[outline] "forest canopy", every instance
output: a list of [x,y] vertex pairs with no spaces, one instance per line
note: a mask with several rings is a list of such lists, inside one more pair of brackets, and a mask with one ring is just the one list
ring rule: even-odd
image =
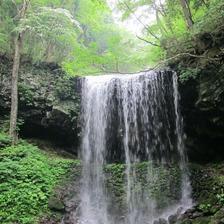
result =
[[[152,67],[160,61],[165,59],[178,53],[188,51],[192,47],[189,41],[193,36],[199,32],[205,32],[222,23],[224,2],[220,0],[116,0],[109,1],[103,0],[31,0],[0,0],[0,50],[1,54],[13,55],[15,48],[14,37],[20,33],[23,37],[21,53],[23,57],[36,62],[44,61],[49,62],[54,62],[60,64],[66,72],[72,75],[83,75],[116,72],[134,72]],[[119,11],[122,15],[120,19],[128,21],[132,18],[137,21],[142,29],[137,33],[129,31],[119,24],[114,17],[115,11]],[[25,4],[26,8],[21,16]],[[112,2],[114,7],[110,7]],[[147,21],[147,17],[152,18]]]
[[9,0],[2,0],[0,3],[0,51],[9,55],[13,55],[15,46],[13,39],[20,32],[23,36],[22,56],[31,59],[35,62],[42,61],[60,63],[68,73],[75,75],[79,75],[91,73],[92,74],[105,71],[127,71],[139,69],[144,64],[142,56],[139,57],[134,46],[139,44],[133,35],[122,29],[114,22],[111,10],[105,1],[91,0],[68,0],[64,1],[46,0],[39,0],[25,1],[26,2],[24,15],[20,15],[24,5],[24,1],[20,0],[15,1]]

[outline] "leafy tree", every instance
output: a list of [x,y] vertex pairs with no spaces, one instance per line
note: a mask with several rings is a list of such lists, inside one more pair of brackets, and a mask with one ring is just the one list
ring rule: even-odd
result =
[[10,135],[13,140],[13,144],[15,144],[17,140],[17,129],[18,97],[18,75],[19,71],[21,54],[24,41],[28,38],[31,38],[38,35],[41,40],[49,40],[54,41],[56,47],[60,47],[60,44],[66,42],[66,40],[72,37],[76,37],[76,31],[74,27],[79,28],[79,24],[67,10],[58,8],[55,9],[47,7],[43,7],[43,5],[52,3],[49,1],[32,1],[27,0],[19,1],[10,1],[11,4],[5,4],[9,2],[6,0],[1,4],[4,8],[6,21],[5,22],[7,27],[11,27],[11,34],[10,39],[14,39],[14,53],[12,75],[11,102],[10,125]]
[[[222,4],[222,0],[213,0],[209,1],[205,0],[166,0],[162,1],[158,0],[119,0],[118,7],[123,13],[123,19],[126,19],[131,16],[135,15],[135,11],[142,8],[146,11],[147,10],[149,15],[154,14],[155,16],[155,20],[150,22],[150,24],[144,24],[143,36],[139,35],[140,39],[151,46],[151,48],[158,48],[154,52],[161,51],[161,47],[165,51],[167,55],[173,55],[173,52],[178,51],[179,47],[177,47],[181,40],[187,46],[192,37],[197,31],[201,32],[202,23],[205,25],[210,23],[218,25],[219,22],[212,21],[212,22],[207,21],[214,17],[220,18],[221,13],[220,8],[221,10],[220,4]],[[143,23],[139,17],[135,16],[139,23]],[[208,14],[213,11],[214,15],[208,18]],[[157,54],[158,56],[157,61],[161,59],[160,55],[165,55],[163,54]]]
[[190,7],[189,2],[188,0],[180,0],[180,2],[182,9],[184,17],[185,20],[188,28],[191,28],[193,25],[194,24],[191,11]]
[[[124,73],[137,71],[145,69],[159,61],[183,51],[187,51],[193,47],[190,41],[193,35],[204,30],[211,30],[223,19],[222,10],[223,4],[221,0],[118,0],[118,8],[123,12],[123,20],[131,16],[144,26],[143,32],[137,35],[137,38],[117,25],[114,21],[111,10],[108,6],[106,0],[31,0],[2,0],[0,3],[0,54],[4,53],[10,55],[14,55],[12,78],[12,100],[10,133],[16,143],[16,127],[18,104],[18,93],[17,86],[20,63],[21,56],[29,58],[36,62],[40,61],[55,62],[61,65],[66,72],[72,75],[82,75],[106,73],[111,72]],[[155,16],[155,20],[146,25],[135,13],[140,8]],[[179,42],[184,43],[182,48],[179,47]]]
[[147,66],[148,62],[145,57],[147,54],[143,51],[140,58],[135,46],[139,46],[139,41],[135,39],[133,35],[119,28],[113,21],[112,13],[105,0],[69,0],[65,1],[57,0],[2,0],[0,3],[0,52],[10,55],[14,55],[13,62],[11,104],[10,129],[10,134],[15,144],[17,138],[16,129],[18,106],[18,78],[21,56],[26,57],[35,61],[43,61],[60,63],[66,72],[73,75],[94,74],[105,72],[128,72],[142,68]]

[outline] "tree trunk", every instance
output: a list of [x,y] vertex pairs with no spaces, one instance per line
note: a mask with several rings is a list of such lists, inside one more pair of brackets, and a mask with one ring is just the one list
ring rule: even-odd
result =
[[190,29],[193,25],[194,23],[192,17],[191,11],[189,5],[188,0],[180,0],[180,2],[184,16],[186,23],[187,27]]
[[15,50],[13,64],[12,76],[11,85],[11,104],[10,123],[10,130],[9,132],[12,139],[12,144],[16,144],[18,138],[17,131],[17,123],[18,105],[18,75],[20,63],[20,56],[22,44],[22,39],[21,35],[18,35],[15,39]]
[[[20,64],[21,51],[22,47],[22,39],[23,33],[19,33],[15,38],[14,41],[15,49],[13,63],[12,75],[11,86],[11,103],[10,122],[10,128],[9,133],[12,139],[12,143],[13,145],[17,143],[18,137],[17,130],[17,126],[18,106],[18,76]],[[23,2],[20,10],[16,9],[18,10],[18,16],[19,20],[25,17],[25,16],[30,0],[23,0]]]

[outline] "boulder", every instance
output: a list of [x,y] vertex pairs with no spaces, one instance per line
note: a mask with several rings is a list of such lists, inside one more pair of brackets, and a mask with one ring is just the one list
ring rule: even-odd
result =
[[56,197],[53,197],[53,196],[49,198],[48,205],[49,209],[50,209],[57,212],[62,212],[62,214],[65,210],[65,207],[62,201]]

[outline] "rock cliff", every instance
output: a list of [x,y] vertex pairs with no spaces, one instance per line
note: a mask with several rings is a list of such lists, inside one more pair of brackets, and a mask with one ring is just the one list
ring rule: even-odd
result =
[[[60,67],[54,64],[47,64],[43,63],[39,64],[32,64],[28,61],[22,61],[22,65],[20,70],[19,89],[19,122],[20,136],[27,138],[34,138],[48,140],[54,142],[55,144],[75,153],[77,152],[79,128],[78,123],[79,116],[80,98],[79,92],[80,88],[79,79],[66,77]],[[4,56],[0,56],[0,119],[3,126],[7,126],[6,121],[7,121],[10,109],[10,79],[11,75],[12,61]]]

